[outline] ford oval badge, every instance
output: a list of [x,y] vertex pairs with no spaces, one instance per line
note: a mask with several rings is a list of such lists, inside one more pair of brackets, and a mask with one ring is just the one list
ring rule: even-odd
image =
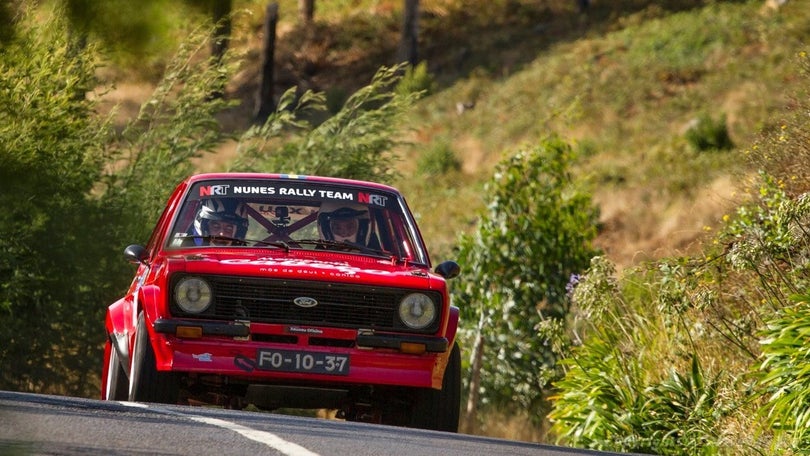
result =
[[310,308],[314,307],[318,305],[318,301],[316,299],[309,297],[298,297],[293,300],[294,304],[300,307],[305,308]]

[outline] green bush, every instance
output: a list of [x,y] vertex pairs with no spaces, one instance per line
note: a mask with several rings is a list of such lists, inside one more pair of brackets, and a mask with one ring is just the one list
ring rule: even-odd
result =
[[[695,351],[683,346],[676,330],[669,324],[666,306],[678,313],[687,296],[673,274],[663,267],[661,273],[648,277],[655,280],[646,293],[620,288],[613,265],[601,257],[596,257],[586,274],[577,281],[573,290],[573,324],[571,330],[581,338],[582,344],[574,347],[560,363],[566,372],[564,378],[554,384],[556,394],[551,398],[553,406],[548,418],[553,422],[552,431],[563,444],[608,451],[674,455],[695,455],[718,454],[723,420],[731,413],[734,404],[723,397],[724,380],[718,375],[708,378]],[[667,347],[668,358],[659,359],[656,347]],[[659,308],[647,305],[650,300],[659,300]],[[633,304],[627,299],[635,294],[640,304]],[[662,362],[670,363],[670,367],[662,366]]]
[[436,87],[436,83],[434,78],[429,72],[426,62],[422,61],[415,66],[408,65],[402,78],[396,86],[395,91],[399,96],[406,96],[412,94],[417,94],[428,95],[432,94]]
[[465,272],[453,285],[454,296],[462,310],[463,333],[468,339],[467,347],[482,354],[484,370],[470,374],[474,379],[480,372],[480,386],[468,379],[471,394],[480,394],[481,404],[498,407],[505,411],[520,410],[529,413],[537,424],[543,421],[547,405],[544,388],[558,373],[556,362],[561,353],[562,324],[568,312],[566,288],[570,276],[583,271],[597,251],[591,244],[596,235],[597,212],[588,193],[573,182],[569,170],[574,162],[571,146],[557,138],[551,138],[531,148],[519,152],[501,162],[485,190],[487,205],[473,234],[463,236],[460,241],[459,260]]
[[763,416],[773,428],[790,436],[793,448],[804,454],[810,449],[810,412],[807,407],[810,402],[810,351],[808,351],[807,336],[810,332],[810,295],[794,296],[795,304],[784,309],[767,322],[762,332],[762,360],[760,382],[767,401],[762,410]]
[[719,151],[732,149],[734,146],[730,138],[725,115],[721,115],[716,119],[707,114],[701,114],[687,131],[685,137],[687,141],[695,151],[699,152],[713,150]]
[[421,155],[417,162],[417,172],[424,175],[434,177],[443,175],[452,172],[461,170],[461,163],[448,142],[439,142],[434,144]]
[[400,67],[387,68],[383,67],[375,75],[370,83],[350,96],[338,113],[315,127],[305,120],[307,111],[323,112],[327,109],[323,93],[307,92],[297,99],[294,89],[288,90],[282,97],[275,113],[262,125],[252,127],[240,137],[238,147],[239,157],[233,165],[234,170],[276,172],[319,175],[387,182],[392,181],[397,175],[395,165],[397,158],[393,151],[398,142],[395,138],[400,131],[400,118],[418,98],[418,94],[399,95],[391,90],[399,80]]
[[0,296],[0,389],[21,390],[82,395],[97,391],[94,381],[100,363],[98,338],[103,322],[102,299],[114,285],[107,280],[107,264],[100,260],[114,234],[105,224],[111,220],[110,212],[87,196],[102,174],[103,150],[109,136],[108,124],[93,113],[95,105],[84,96],[95,84],[96,60],[91,50],[77,54],[58,36],[64,36],[64,25],[56,21],[31,26],[22,20],[13,38],[1,48],[0,73],[0,177],[4,187],[0,199]]

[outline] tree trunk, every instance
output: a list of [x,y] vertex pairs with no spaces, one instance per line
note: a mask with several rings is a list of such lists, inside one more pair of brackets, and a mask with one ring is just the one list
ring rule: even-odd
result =
[[464,420],[465,427],[464,432],[468,434],[472,434],[476,431],[477,415],[477,408],[479,399],[480,376],[482,365],[484,343],[483,330],[485,319],[485,314],[482,309],[479,322],[476,331],[476,336],[471,356],[469,391]]
[[267,5],[263,34],[262,61],[259,85],[256,98],[256,106],[254,114],[255,120],[259,123],[265,122],[275,108],[273,100],[274,96],[273,90],[274,78],[274,59],[276,28],[278,20],[278,3],[274,2]]
[[403,22],[403,26],[398,58],[398,63],[407,62],[412,66],[416,66],[418,62],[418,18],[419,0],[404,0]]
[[211,53],[218,65],[221,62],[229,46],[232,24],[231,18],[232,0],[216,0],[212,2],[212,8],[211,12],[214,25],[214,35],[211,47]]
[[[211,53],[214,65],[220,66],[228,49],[231,32],[231,18],[232,0],[213,0],[210,4],[210,12],[214,27],[211,45]],[[225,82],[223,80],[222,89],[218,88],[212,91],[207,97],[211,99],[216,99],[224,97],[224,90]]]
[[314,15],[315,0],[298,0],[298,4],[299,20],[304,26],[308,26],[312,23]]

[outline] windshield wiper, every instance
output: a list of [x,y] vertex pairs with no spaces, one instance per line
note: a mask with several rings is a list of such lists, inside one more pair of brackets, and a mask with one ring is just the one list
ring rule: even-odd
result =
[[[233,243],[231,246],[247,246],[250,242],[254,245],[261,245],[272,246],[283,249],[287,252],[289,252],[290,248],[288,244],[282,241],[268,241],[248,239],[242,239],[226,236],[212,235],[181,234],[175,235],[175,239],[200,239],[207,242],[216,241],[229,241]],[[209,244],[209,246],[220,247],[230,247],[226,246],[213,244]]]
[[314,245],[327,250],[346,251],[358,251],[365,254],[391,259],[396,259],[396,257],[389,252],[383,250],[371,248],[361,244],[349,241],[339,241],[319,239],[303,239],[293,241],[298,244],[309,245]]
[[284,249],[287,254],[290,250],[290,246],[286,242],[282,241],[275,241],[253,240],[245,240],[248,242],[253,242],[254,246],[259,245],[272,246]]

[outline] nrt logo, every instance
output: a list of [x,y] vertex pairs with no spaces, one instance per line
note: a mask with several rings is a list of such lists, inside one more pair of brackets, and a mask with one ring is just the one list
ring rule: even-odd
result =
[[204,186],[200,187],[200,196],[224,196],[228,194],[228,190],[231,185],[213,185],[209,186]]
[[364,193],[362,192],[358,192],[358,202],[363,203],[384,207],[386,206],[387,198],[386,196],[371,194]]

